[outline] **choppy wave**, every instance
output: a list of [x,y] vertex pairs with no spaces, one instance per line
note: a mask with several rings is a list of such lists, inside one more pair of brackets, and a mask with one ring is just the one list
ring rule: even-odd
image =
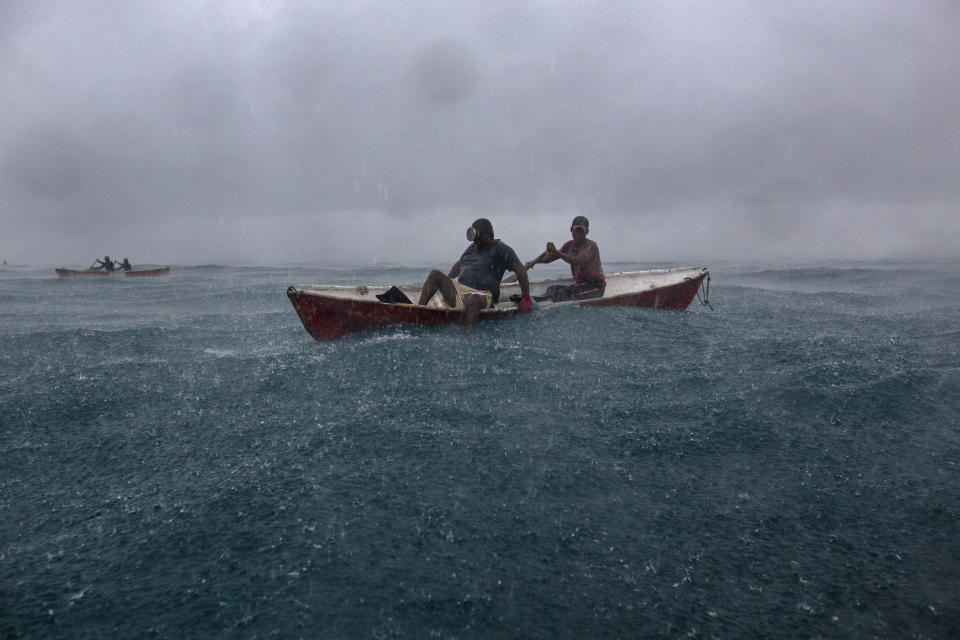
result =
[[290,283],[416,282],[424,270],[392,266],[346,269],[314,267],[192,267],[151,282],[63,282],[38,270],[0,277],[0,595],[0,628],[15,637],[179,636],[183,635],[373,637],[630,637],[691,636],[955,637],[960,631],[956,542],[960,534],[960,357],[960,267],[953,264],[880,264],[786,268],[732,264],[713,269],[712,312],[696,304],[684,313],[631,309],[565,309],[477,327],[468,339],[459,327],[396,329],[317,344],[305,332],[283,293]]

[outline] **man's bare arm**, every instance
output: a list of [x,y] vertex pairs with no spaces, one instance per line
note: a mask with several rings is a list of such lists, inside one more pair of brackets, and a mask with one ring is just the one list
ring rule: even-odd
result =
[[529,297],[529,281],[527,276],[526,269],[518,259],[512,266],[511,268],[515,273],[520,286],[522,297]]
[[556,251],[556,256],[562,259],[569,264],[574,265],[581,265],[586,263],[593,255],[593,251],[592,248],[575,255],[563,253],[560,251]]

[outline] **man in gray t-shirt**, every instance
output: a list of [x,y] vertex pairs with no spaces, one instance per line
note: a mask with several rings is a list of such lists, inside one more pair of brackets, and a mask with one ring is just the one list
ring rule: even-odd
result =
[[492,243],[481,246],[474,242],[465,250],[460,259],[461,271],[457,281],[472,288],[491,292],[494,305],[499,299],[499,292],[500,282],[505,271],[511,268],[519,259],[513,249],[498,239],[494,239]]
[[505,271],[509,269],[517,275],[522,297],[516,308],[521,312],[529,312],[532,308],[529,293],[529,285],[524,266],[512,248],[494,237],[493,227],[489,220],[480,217],[467,229],[467,237],[472,243],[446,275],[435,269],[429,274],[421,293],[419,304],[425,306],[436,292],[440,292],[444,302],[448,307],[457,309],[461,308],[465,311],[464,322],[468,334],[481,309],[491,307],[499,300],[499,285]]

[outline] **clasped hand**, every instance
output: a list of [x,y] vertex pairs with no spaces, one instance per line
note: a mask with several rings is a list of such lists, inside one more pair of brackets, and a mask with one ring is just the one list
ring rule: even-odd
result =
[[547,242],[546,249],[542,255],[533,260],[529,261],[524,264],[524,269],[529,270],[536,264],[537,264],[545,258],[548,258],[552,260],[559,258],[560,256],[555,246],[552,242]]

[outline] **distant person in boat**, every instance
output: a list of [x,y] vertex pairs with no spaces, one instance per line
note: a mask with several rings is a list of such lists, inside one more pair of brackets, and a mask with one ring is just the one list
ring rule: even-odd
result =
[[571,227],[572,240],[568,241],[558,251],[552,242],[548,242],[545,251],[524,265],[526,270],[532,269],[536,264],[553,262],[560,259],[570,264],[572,276],[575,283],[571,285],[552,285],[546,289],[547,297],[554,302],[598,298],[603,296],[606,284],[598,246],[596,242],[586,238],[589,231],[589,220],[584,216],[578,216],[573,219]]
[[132,270],[132,266],[128,259],[129,258],[124,258],[119,268],[124,271],[130,271]]
[[114,262],[110,258],[109,256],[105,256],[103,260],[97,259],[91,267],[91,269],[103,269],[109,272],[114,271],[116,267]]
[[512,248],[495,238],[492,223],[484,218],[479,218],[467,230],[467,238],[471,243],[446,275],[435,268],[428,276],[423,286],[418,304],[426,306],[438,290],[445,305],[452,309],[463,309],[465,330],[469,333],[481,310],[493,307],[499,299],[500,285],[504,272],[509,269],[515,273],[521,289],[521,298],[517,305],[518,312],[525,313],[532,311],[532,304],[529,294],[529,285],[524,266]]

